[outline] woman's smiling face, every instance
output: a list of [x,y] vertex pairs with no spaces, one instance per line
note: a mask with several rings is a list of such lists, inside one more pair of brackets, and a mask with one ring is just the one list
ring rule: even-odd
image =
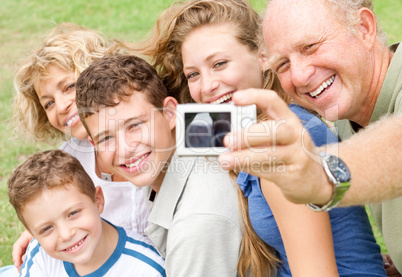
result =
[[35,85],[35,90],[42,106],[46,113],[48,120],[53,127],[62,132],[82,140],[87,138],[88,134],[80,120],[75,102],[76,90],[75,83],[76,85],[76,77],[74,72],[66,71],[54,65],[50,65],[47,69],[47,76],[44,78],[39,80]]
[[236,91],[249,88],[263,88],[263,80],[262,75],[265,56],[261,51],[251,51],[249,47],[240,43],[236,37],[233,25],[229,24],[220,24],[201,27],[194,30],[190,33],[184,41],[182,47],[183,71],[188,81],[188,85],[191,96],[197,103],[214,103],[218,104],[230,101],[231,97]]

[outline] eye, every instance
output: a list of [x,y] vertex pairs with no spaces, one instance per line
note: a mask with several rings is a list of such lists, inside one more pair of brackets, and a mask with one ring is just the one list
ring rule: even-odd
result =
[[188,80],[193,78],[199,75],[199,73],[197,72],[193,72],[191,73],[187,75],[186,76],[187,81]]
[[315,52],[317,49],[319,44],[317,43],[312,43],[314,44],[309,44],[304,47],[303,49],[303,53],[307,54],[311,54]]
[[275,70],[277,73],[281,73],[285,71],[288,66],[289,62],[287,61],[283,61],[285,62],[281,62],[275,69]]
[[98,140],[97,144],[99,144],[107,141],[111,139],[113,137],[111,136],[105,136],[105,137]]
[[56,102],[53,100],[52,100],[48,102],[43,105],[44,109],[47,110]]
[[70,218],[78,214],[79,212],[79,210],[77,210],[72,212],[71,212],[68,217]]
[[50,230],[54,227],[52,226],[46,226],[46,227],[40,230],[39,234],[45,234],[49,232],[50,232]]
[[141,121],[142,122],[138,122],[128,125],[127,129],[131,131],[132,130],[134,130],[138,128],[143,122]]
[[71,83],[73,84],[68,85],[65,90],[66,91],[68,91],[74,89],[76,85],[76,83]]
[[215,68],[220,68],[224,66],[229,62],[225,60],[226,61],[221,61],[217,62],[212,66]]

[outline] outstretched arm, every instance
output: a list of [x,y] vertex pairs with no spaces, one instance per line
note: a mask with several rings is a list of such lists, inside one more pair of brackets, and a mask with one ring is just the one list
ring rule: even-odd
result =
[[402,160],[402,115],[394,115],[389,117],[385,117],[377,122],[370,125],[357,134],[337,145],[332,145],[328,147],[327,152],[334,154],[342,158],[348,166],[351,172],[352,179],[350,188],[340,203],[342,206],[358,204],[365,204],[384,201],[398,197],[402,195],[402,172],[401,168]]
[[235,169],[244,171],[275,183],[279,187],[286,198],[295,203],[308,203],[323,204],[329,201],[332,195],[332,187],[320,163],[319,151],[326,151],[342,158],[348,166],[352,176],[351,187],[347,192],[341,202],[342,206],[377,202],[397,197],[402,196],[402,172],[399,167],[402,162],[402,144],[399,140],[402,136],[402,115],[397,115],[381,120],[361,133],[344,142],[323,148],[317,148],[295,114],[291,111],[287,105],[274,91],[253,89],[235,93],[232,100],[238,105],[256,104],[270,119],[254,125],[247,130],[225,136],[225,143],[231,152],[220,155],[221,166],[226,169]]

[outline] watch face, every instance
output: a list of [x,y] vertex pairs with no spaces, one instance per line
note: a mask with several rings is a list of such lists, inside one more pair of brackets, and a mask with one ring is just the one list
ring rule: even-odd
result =
[[330,156],[328,160],[328,166],[330,170],[336,179],[343,183],[350,181],[350,172],[348,168],[344,162],[339,158],[334,156]]

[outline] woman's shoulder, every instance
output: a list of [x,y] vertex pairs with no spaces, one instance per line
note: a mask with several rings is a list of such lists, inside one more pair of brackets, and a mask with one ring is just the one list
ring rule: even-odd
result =
[[63,143],[59,148],[59,149],[64,151],[70,154],[78,159],[85,157],[86,158],[93,155],[94,151],[94,148],[91,143],[87,140],[81,140],[74,138],[71,139]]
[[339,141],[336,135],[332,131],[327,124],[316,115],[312,113],[298,105],[294,104],[290,104],[289,107],[299,118],[301,122],[305,128],[309,133],[316,146],[319,146],[327,144],[334,143]]

